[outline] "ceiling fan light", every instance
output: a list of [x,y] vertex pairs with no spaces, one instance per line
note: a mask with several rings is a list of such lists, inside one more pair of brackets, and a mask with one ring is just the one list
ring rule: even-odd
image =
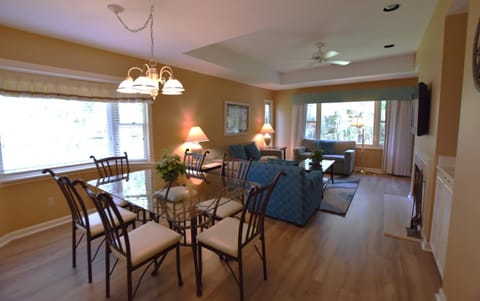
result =
[[348,65],[352,62],[348,61],[336,60],[338,61],[333,61],[331,62],[337,65],[344,66]]
[[182,87],[184,86],[178,80],[170,78],[170,79],[165,82],[162,89],[162,94],[165,95],[181,95],[186,90]]

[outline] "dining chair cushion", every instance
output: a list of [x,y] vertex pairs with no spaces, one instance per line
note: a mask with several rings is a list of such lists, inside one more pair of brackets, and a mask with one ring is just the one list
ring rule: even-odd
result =
[[[94,236],[96,235],[104,232],[104,228],[102,223],[101,218],[97,211],[88,215],[90,228],[91,235]],[[135,213],[125,209],[117,206],[122,217],[125,223],[129,224],[128,223],[133,221],[136,220],[137,215]]]
[[[174,186],[172,187],[171,187],[168,193],[167,201],[173,202],[177,202],[185,200],[190,194],[190,196],[194,196],[196,195],[196,191],[191,189],[188,189],[184,186]],[[157,197],[162,198],[160,199],[165,199],[165,195],[168,189],[164,189],[156,192]]]
[[[179,242],[182,236],[178,233],[164,226],[152,221],[151,221],[133,230],[128,232],[129,239],[131,250],[131,257],[132,265],[136,266],[137,265],[166,249]],[[122,246],[126,247],[122,236]],[[117,257],[124,259],[121,255]]]
[[[198,234],[197,239],[202,244],[210,246],[216,249],[233,257],[237,257],[238,253],[238,234],[240,224],[240,220],[236,218],[228,217],[223,219],[217,223],[213,226],[205,230]],[[247,231],[248,225],[244,224],[242,235],[243,240],[247,235]]]
[[[242,210],[243,206],[241,202],[237,201],[227,198],[222,197],[219,202],[216,213],[216,217],[223,219],[232,215]],[[197,204],[197,209],[206,211],[213,212],[214,208],[214,203],[217,199],[210,199]]]

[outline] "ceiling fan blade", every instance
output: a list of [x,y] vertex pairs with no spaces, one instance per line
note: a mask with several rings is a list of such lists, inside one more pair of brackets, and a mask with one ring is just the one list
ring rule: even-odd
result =
[[333,51],[328,51],[324,54],[324,58],[328,59],[329,58],[333,57],[339,54],[339,52],[335,51],[331,50]]
[[328,61],[328,63],[342,66],[346,66],[346,65],[350,64],[350,61],[342,60],[331,60],[333,61]]

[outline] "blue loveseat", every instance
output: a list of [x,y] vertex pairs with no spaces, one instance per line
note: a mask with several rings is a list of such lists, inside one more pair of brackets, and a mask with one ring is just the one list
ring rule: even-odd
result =
[[270,160],[266,162],[256,161],[252,161],[247,179],[262,185],[266,184],[272,181],[275,175],[282,170],[286,171],[286,176],[281,177],[271,196],[266,212],[267,216],[292,223],[300,226],[304,226],[312,215],[319,209],[322,199],[323,179],[323,175],[321,171],[314,171],[307,173],[293,161],[277,160]]

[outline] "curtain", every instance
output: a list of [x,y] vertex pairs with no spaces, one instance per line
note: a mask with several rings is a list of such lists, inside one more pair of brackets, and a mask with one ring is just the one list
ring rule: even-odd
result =
[[410,126],[412,110],[411,101],[388,101],[386,109],[386,121],[384,151],[384,165],[386,173],[389,174],[403,176],[410,176],[411,172],[413,156],[413,147],[414,137],[411,131]]
[[28,73],[6,70],[0,70],[0,94],[10,96],[19,96],[41,98],[53,98],[70,100],[116,102],[150,102],[152,97],[139,96],[117,93],[116,91],[118,83],[95,81],[94,79],[86,80],[59,76],[54,76],[38,73]]
[[301,142],[304,136],[305,131],[306,117],[306,106],[303,104],[292,104],[292,114],[291,137],[290,144],[289,148],[293,155],[293,149],[296,147],[301,145]]

